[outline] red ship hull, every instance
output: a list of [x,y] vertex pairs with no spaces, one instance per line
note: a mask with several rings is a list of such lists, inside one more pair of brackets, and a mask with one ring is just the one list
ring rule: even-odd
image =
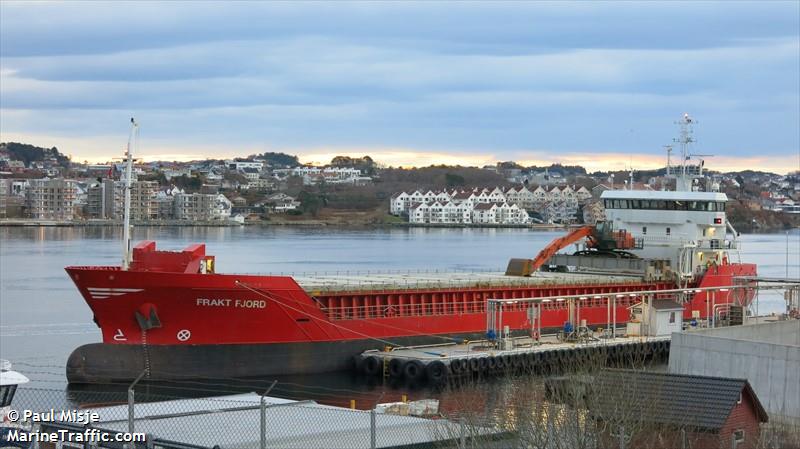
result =
[[[578,284],[499,285],[438,288],[358,290],[331,292],[307,292],[292,277],[215,274],[203,271],[213,263],[201,244],[180,252],[155,251],[155,243],[146,242],[134,248],[134,259],[129,271],[114,267],[71,267],[65,268],[92,310],[103,335],[103,342],[79,347],[69,358],[66,375],[71,383],[90,383],[133,379],[145,370],[154,379],[246,377],[345,370],[352,355],[389,344],[402,345],[440,343],[451,339],[482,339],[486,329],[486,300],[492,298],[520,298],[565,295],[592,295],[673,288],[672,283],[639,281]],[[711,268],[697,287],[731,285],[733,276],[756,275],[754,264],[732,264]],[[580,317],[590,325],[606,325],[608,314],[606,299],[590,299],[580,306]],[[545,303],[541,327],[558,329],[570,318],[566,303]],[[530,331],[526,304],[504,310],[504,322],[518,333]],[[696,309],[704,317],[711,308],[703,294],[686,303],[686,318]],[[616,303],[617,322],[629,320],[629,307],[641,299],[627,296]],[[713,298],[715,305],[744,300],[725,293]]]

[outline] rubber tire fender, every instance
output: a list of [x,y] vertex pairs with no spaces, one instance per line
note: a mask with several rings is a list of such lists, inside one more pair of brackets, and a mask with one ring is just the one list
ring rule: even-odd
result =
[[450,362],[449,367],[450,372],[455,375],[460,375],[463,371],[464,365],[462,360],[460,359],[455,359]]
[[400,359],[396,358],[392,358],[388,364],[388,368],[389,376],[395,378],[402,378],[404,371],[404,362]]
[[480,372],[484,372],[487,370],[488,362],[488,357],[480,357],[478,360]]
[[508,370],[514,368],[514,358],[515,356],[511,354],[506,354],[508,355],[504,355],[505,368]]
[[373,356],[369,356],[364,359],[363,363],[362,368],[364,374],[368,376],[376,376],[380,372],[381,364],[377,357]]
[[443,382],[447,379],[448,370],[444,363],[438,360],[437,360],[430,363],[425,366],[425,373],[427,377],[430,382],[439,383]]
[[417,380],[423,377],[425,372],[424,365],[420,361],[416,360],[412,360],[407,362],[404,366],[403,372],[406,379],[411,380]]
[[480,372],[480,363],[478,358],[477,357],[473,357],[468,360],[468,362],[469,368],[472,373],[476,373]]

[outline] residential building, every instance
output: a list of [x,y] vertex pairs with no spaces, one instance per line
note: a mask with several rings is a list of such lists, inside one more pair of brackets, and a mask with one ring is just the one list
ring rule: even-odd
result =
[[604,221],[605,217],[604,208],[601,201],[592,201],[583,206],[583,220],[585,224],[595,224],[599,221]]
[[232,170],[241,171],[245,169],[254,169],[259,172],[263,170],[263,162],[253,161],[232,161],[228,163],[228,168]]
[[231,216],[232,202],[221,194],[180,193],[174,196],[174,218],[179,220],[200,221],[206,221],[225,220]]
[[6,210],[7,206],[7,200],[9,187],[9,183],[4,179],[0,179],[0,219],[6,218],[7,214]]
[[401,192],[392,195],[390,199],[390,214],[398,216],[409,211],[411,199],[409,194],[405,192]]
[[[554,223],[571,223],[577,221],[577,214],[580,205],[588,203],[591,199],[591,192],[584,187],[574,188],[570,186],[554,187],[548,191],[542,185],[532,190],[525,186],[504,190],[500,188],[487,189],[427,191],[400,192],[390,197],[390,213],[398,216],[408,214],[410,217],[412,205],[427,204],[431,206],[433,202],[438,202],[440,207],[451,217],[455,214],[453,207],[448,207],[447,203],[451,202],[462,209],[469,208],[468,212],[463,214],[462,223],[472,222],[478,224],[475,220],[482,222],[490,220],[490,216],[500,214],[494,218],[501,223],[528,223],[531,213],[543,217],[543,221]],[[436,223],[437,210],[420,209],[417,205],[415,220],[422,220],[427,212],[431,213],[429,219]],[[499,209],[495,210],[490,207],[475,208],[481,204],[490,205],[497,204]],[[471,212],[477,209],[477,213]],[[500,206],[506,204],[505,208]]]
[[412,223],[419,224],[430,223],[430,206],[426,203],[413,203],[409,209],[409,222]]
[[[603,447],[613,446],[619,439],[620,431],[626,432],[627,447],[645,447],[657,449],[691,448],[696,449],[713,449],[726,448],[749,449],[758,447],[760,424],[770,419],[748,380],[635,370],[604,370],[589,379],[578,381],[586,398],[583,402],[589,416],[605,429]],[[549,392],[576,391],[575,380],[560,380],[563,388],[555,387],[550,383]],[[624,398],[624,407],[620,407],[620,398]]]
[[475,205],[472,211],[472,223],[482,225],[493,224],[497,224],[497,215],[498,203],[482,203]]
[[244,167],[238,171],[250,182],[254,182],[259,180],[260,174],[260,170],[255,168],[249,167]]
[[[87,213],[90,218],[109,219],[124,219],[125,182],[106,179],[101,182],[90,185],[87,194]],[[157,199],[158,185],[155,181],[142,181],[136,180],[131,183],[131,194],[130,211],[132,220],[144,221],[159,218],[159,204]]]
[[363,176],[359,169],[348,167],[327,167],[301,166],[299,167],[273,170],[273,174],[280,179],[292,176],[297,176],[303,178],[304,185],[312,185],[324,182],[331,184],[344,184],[363,185],[372,182],[372,178],[368,176]]
[[284,193],[275,193],[265,198],[264,204],[267,209],[275,213],[284,213],[288,211],[297,209],[302,204],[294,198]]
[[164,169],[161,171],[169,182],[172,178],[184,176],[187,177],[191,177],[192,175],[191,170],[187,168],[183,168],[179,169]]
[[248,184],[248,188],[252,190],[256,190],[263,191],[272,190],[275,186],[275,180],[267,177],[260,177],[252,181],[251,179]]
[[105,219],[111,219],[115,218],[116,210],[115,202],[116,198],[115,191],[115,181],[112,179],[105,179],[100,182],[94,183],[88,187],[86,211],[88,218]]
[[72,180],[60,179],[42,179],[30,180],[26,195],[26,205],[28,214],[32,219],[47,220],[54,220],[67,221],[75,218],[75,209],[74,204],[76,196],[76,182]]

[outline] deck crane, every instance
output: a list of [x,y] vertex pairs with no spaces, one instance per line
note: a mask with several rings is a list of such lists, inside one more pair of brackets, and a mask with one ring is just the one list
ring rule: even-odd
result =
[[537,271],[554,255],[559,251],[585,238],[587,250],[578,253],[582,255],[632,258],[639,257],[627,251],[631,249],[641,249],[642,243],[640,239],[636,239],[625,230],[614,231],[611,223],[599,222],[595,225],[583,226],[573,230],[567,234],[552,241],[533,259],[510,259],[505,275],[518,276],[528,276]]

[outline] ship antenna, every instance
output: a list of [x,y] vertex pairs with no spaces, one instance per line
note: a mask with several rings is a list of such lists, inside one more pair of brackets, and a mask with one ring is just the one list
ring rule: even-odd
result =
[[689,149],[689,145],[694,142],[693,133],[693,125],[695,121],[688,113],[684,113],[681,119],[677,123],[680,127],[680,137],[674,141],[680,145],[681,153],[681,160],[679,170],[676,177],[676,190],[691,190],[691,182],[688,175],[687,168],[687,162],[690,158]]
[[123,254],[122,269],[128,271],[131,259],[130,212],[132,176],[133,166],[133,152],[138,146],[139,129],[138,123],[131,117],[131,128],[126,153],[126,166],[124,192],[124,212],[123,235]]
[[671,173],[671,154],[673,149],[671,145],[665,145],[664,147],[666,151],[667,155],[666,168],[666,177],[670,177]]
[[629,190],[634,190],[633,186],[634,184],[634,170],[632,164],[630,167],[630,179]]

